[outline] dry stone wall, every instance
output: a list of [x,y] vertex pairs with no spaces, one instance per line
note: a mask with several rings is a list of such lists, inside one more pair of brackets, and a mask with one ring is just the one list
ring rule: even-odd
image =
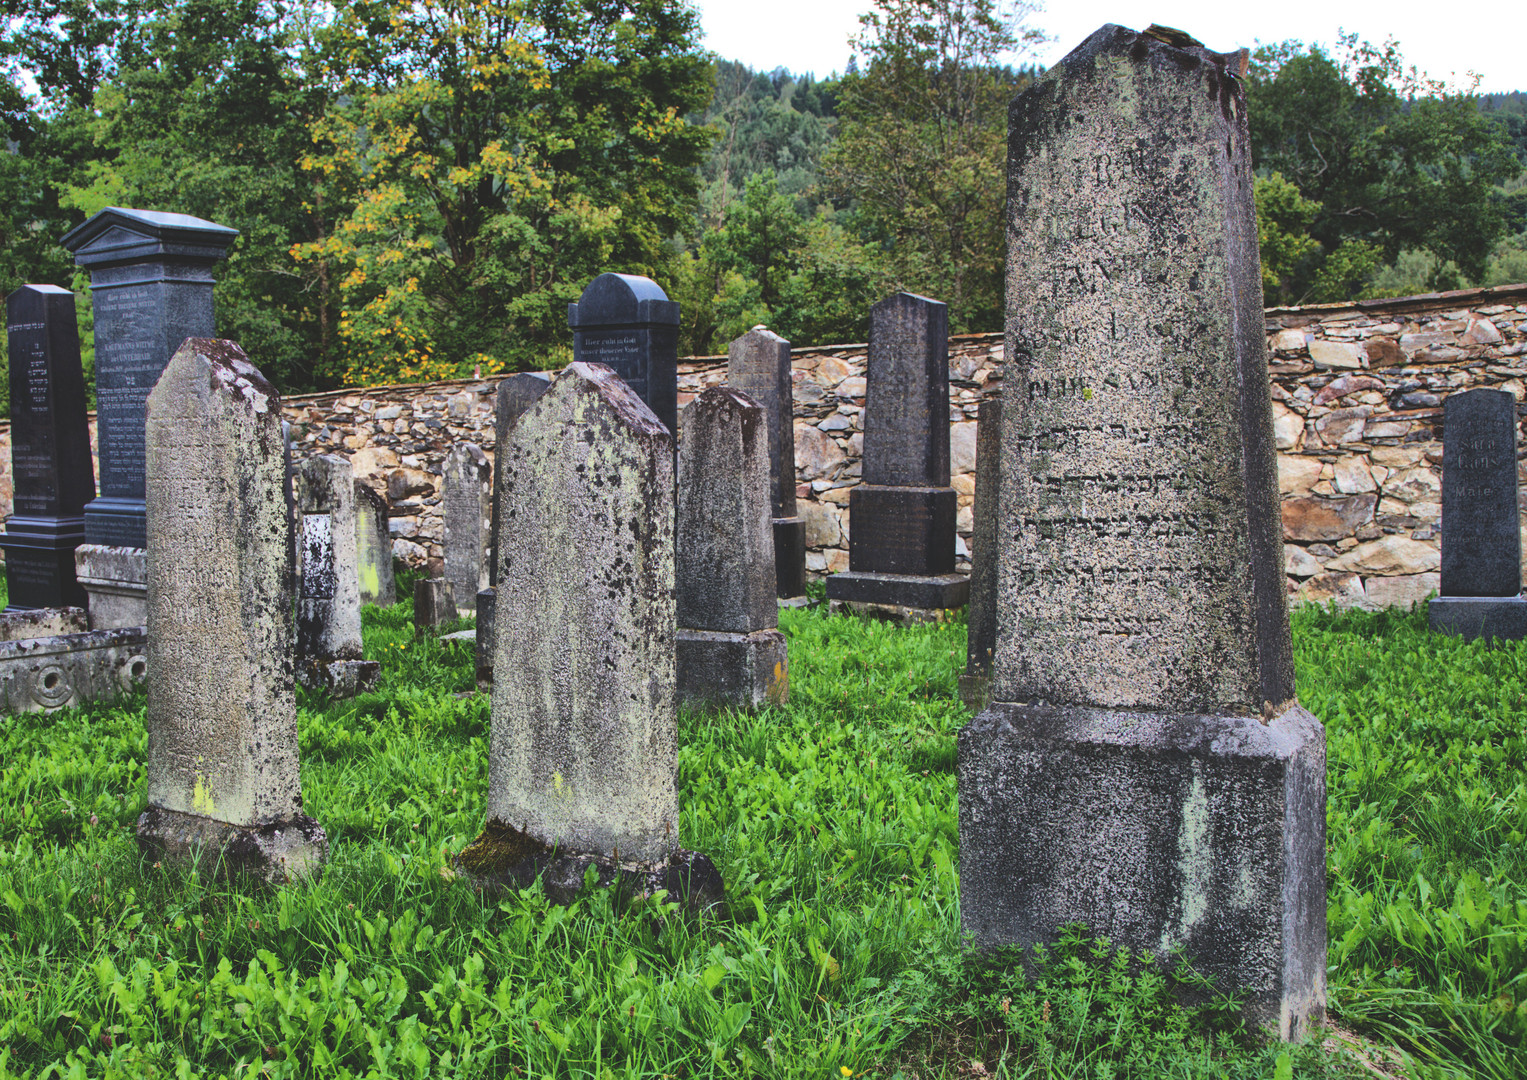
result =
[[[1519,421],[1527,412],[1527,284],[1388,300],[1274,309],[1266,311],[1289,587],[1295,598],[1374,608],[1421,599],[1438,584],[1443,401],[1453,391],[1494,386],[1517,396]],[[493,379],[366,388],[284,399],[296,458],[332,452],[350,457],[355,476],[388,498],[395,556],[412,565],[431,564],[437,573],[443,556],[441,499],[443,460],[453,442],[472,441],[494,454]],[[807,525],[807,571],[814,576],[848,569],[849,492],[861,477],[865,344],[795,349],[793,365],[798,506]],[[950,339],[951,482],[959,498],[957,553],[960,572],[969,571],[977,413],[980,398],[1000,386],[1003,356],[1002,334],[959,335]],[[725,356],[682,360],[679,371],[679,406],[726,378]],[[0,513],[11,514],[9,424],[0,420]]]

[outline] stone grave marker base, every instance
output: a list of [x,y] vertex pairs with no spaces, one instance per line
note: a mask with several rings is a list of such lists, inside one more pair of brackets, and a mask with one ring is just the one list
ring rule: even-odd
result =
[[788,651],[785,636],[775,628],[747,633],[680,629],[676,637],[677,683],[681,704],[697,708],[733,707],[743,709],[755,708],[768,704],[783,705],[788,698]]
[[239,826],[204,817],[151,806],[139,817],[136,829],[138,842],[146,858],[156,861],[197,862],[203,873],[211,873],[220,878],[244,878],[271,885],[281,885],[297,880],[317,880],[330,851],[328,839],[322,827],[311,816],[299,815],[290,820],[256,826]]
[[584,887],[588,868],[595,868],[598,887],[614,887],[622,897],[634,897],[666,889],[669,899],[701,914],[725,907],[724,881],[710,858],[703,854],[677,848],[661,865],[630,864],[584,854],[560,853],[519,831],[492,820],[476,840],[454,859],[455,871],[475,887],[491,895],[505,890],[529,888],[539,878],[549,899],[560,905],[569,905]]
[[1429,627],[1432,631],[1460,635],[1468,642],[1484,636],[1504,640],[1520,640],[1527,637],[1527,598],[1520,595],[1513,597],[1470,597],[1440,596],[1431,598],[1428,608]]
[[[144,626],[48,635],[0,641],[0,713],[48,711],[79,705],[129,690],[143,681],[147,668],[147,636]],[[42,609],[28,613],[34,624],[63,623],[74,626],[83,621],[81,609]],[[6,621],[18,619],[18,615],[6,615]]]
[[147,592],[147,554],[145,549],[91,544],[82,544],[74,552],[77,579],[87,592],[90,628],[96,630],[147,625]]
[[994,703],[963,729],[958,738],[962,927],[978,946],[1049,944],[1064,925],[1081,922],[1116,945],[1165,958],[1183,948],[1197,970],[1245,999],[1248,1016],[1290,1039],[1322,1016],[1325,997],[1325,754],[1320,722],[1296,703],[1272,719]]
[[85,609],[81,607],[53,607],[49,608],[7,609],[0,613],[0,641],[17,641],[27,639],[88,632],[88,619]]
[[804,561],[806,548],[804,519],[797,517],[771,519],[775,551],[777,594],[780,599],[805,603]]
[[957,574],[926,576],[850,571],[833,574],[828,578],[826,587],[832,613],[844,610],[902,621],[942,621],[947,610],[964,606],[969,601],[969,577]]
[[299,665],[298,681],[311,690],[321,690],[336,698],[347,698],[372,689],[378,680],[380,666],[378,661],[352,660],[336,660],[328,662],[317,661]]

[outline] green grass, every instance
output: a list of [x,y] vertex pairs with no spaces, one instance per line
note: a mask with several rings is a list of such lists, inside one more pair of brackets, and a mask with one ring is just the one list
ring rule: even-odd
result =
[[[549,904],[538,888],[487,903],[450,874],[450,860],[481,828],[486,789],[487,699],[472,693],[471,646],[414,638],[406,604],[366,613],[367,654],[384,665],[378,691],[341,704],[299,696],[305,805],[330,834],[333,857],[320,883],[263,892],[236,890],[207,873],[142,865],[131,832],[144,803],[142,695],[78,711],[0,718],[0,1077],[186,1077],[818,1076],[1211,1077],[1371,1076],[1348,1054],[1272,1045],[1237,1022],[1231,1001],[1180,1008],[1171,965],[1141,965],[1077,934],[1067,935],[1024,977],[1010,956],[975,957],[962,950],[958,930],[955,682],[965,656],[962,624],[899,629],[805,610],[781,613],[791,644],[792,703],[784,710],[680,719],[681,841],[713,856],[725,876],[734,918],[697,922],[660,896],[621,905],[597,889],[566,909]],[[1523,651],[1462,645],[1427,635],[1423,616],[1302,614],[1295,623],[1302,699],[1329,727],[1331,990],[1339,1022],[1410,1053],[1413,1076],[1527,1074],[1521,1014],[1527,905],[1521,886]]]

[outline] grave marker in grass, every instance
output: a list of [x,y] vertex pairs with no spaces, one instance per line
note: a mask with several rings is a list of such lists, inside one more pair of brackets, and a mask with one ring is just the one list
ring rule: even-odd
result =
[[961,924],[980,945],[1047,943],[1074,921],[1120,945],[1165,957],[1175,950],[1287,1039],[1321,1019],[1325,1001],[1325,765],[1323,728],[1295,699],[1245,107],[1245,53],[1217,54],[1168,32],[1141,33],[1106,25],[1015,99],[1010,110],[1006,377],[1004,381],[993,702],[959,734]]
[[489,585],[487,563],[490,546],[492,483],[492,466],[482,448],[472,442],[452,445],[443,462],[442,492],[444,565],[444,576],[451,584],[454,595],[469,611],[479,591]]
[[300,580],[297,614],[298,678],[307,686],[326,690],[337,696],[350,696],[373,685],[379,674],[379,663],[363,660],[354,478],[349,460],[337,455],[318,455],[305,460],[295,476],[299,519],[298,549]]
[[357,561],[360,600],[362,604],[392,605],[397,601],[390,532],[388,527],[389,507],[387,500],[364,482],[355,480],[356,537]]

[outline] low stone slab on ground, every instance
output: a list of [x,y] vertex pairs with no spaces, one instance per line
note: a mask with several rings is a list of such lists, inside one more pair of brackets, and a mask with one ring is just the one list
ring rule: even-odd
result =
[[7,713],[46,711],[81,705],[124,692],[143,682],[147,671],[147,630],[140,626],[26,638],[0,642],[0,711]]

